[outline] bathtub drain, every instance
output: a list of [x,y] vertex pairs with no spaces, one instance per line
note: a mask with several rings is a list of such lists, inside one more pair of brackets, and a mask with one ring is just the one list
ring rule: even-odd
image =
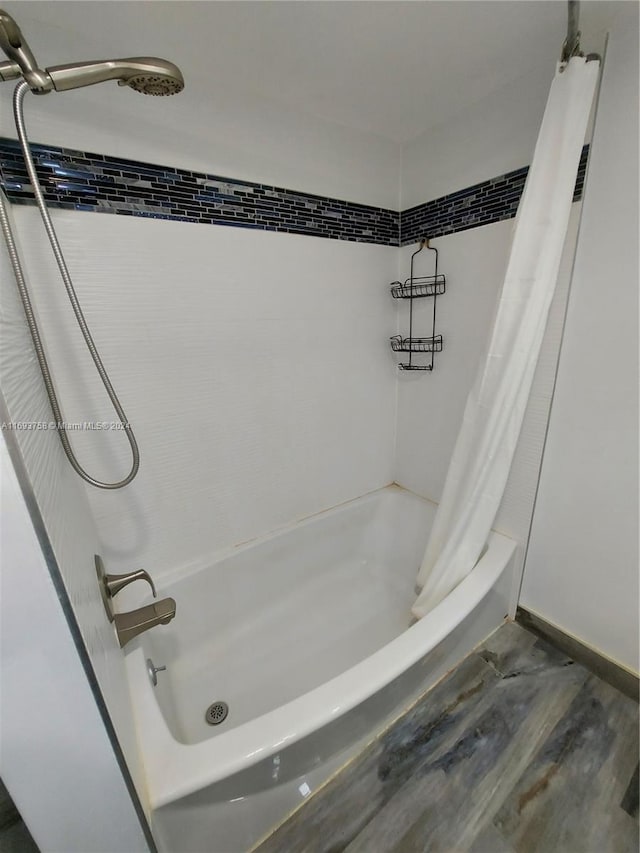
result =
[[216,701],[208,707],[205,713],[205,720],[210,725],[219,725],[227,718],[229,709],[227,703],[223,701]]

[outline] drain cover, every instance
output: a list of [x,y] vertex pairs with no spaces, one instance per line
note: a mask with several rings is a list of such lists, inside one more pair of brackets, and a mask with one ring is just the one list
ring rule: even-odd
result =
[[227,703],[223,701],[216,701],[208,707],[205,713],[205,720],[210,725],[219,725],[227,718],[229,710]]

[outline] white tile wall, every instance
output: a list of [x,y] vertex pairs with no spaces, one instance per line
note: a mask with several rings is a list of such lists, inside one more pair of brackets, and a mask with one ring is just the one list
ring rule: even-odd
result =
[[[56,211],[55,219],[88,321],[139,441],[142,461],[138,478],[123,491],[87,490],[105,559],[114,570],[143,565],[156,577],[181,566],[207,563],[216,550],[244,541],[280,525],[375,489],[393,480],[395,369],[386,341],[394,326],[394,310],[386,285],[395,275],[396,249],[240,229]],[[43,247],[35,210],[20,207],[14,214],[22,235],[35,238],[27,264],[68,420],[110,420],[114,417],[73,324],[59,281]],[[99,478],[120,478],[129,467],[129,448],[121,432],[83,432],[71,436],[83,464]]]
[[[27,431],[15,433],[42,517],[98,681],[135,781],[139,783],[141,778],[128,693],[125,681],[123,658],[112,627],[106,619],[95,576],[94,554],[100,551],[100,540],[84,489],[64,456],[60,442],[54,431]],[[48,422],[52,417],[4,246],[0,256],[0,382],[11,420],[17,422]],[[39,641],[46,647],[47,639],[44,629]]]

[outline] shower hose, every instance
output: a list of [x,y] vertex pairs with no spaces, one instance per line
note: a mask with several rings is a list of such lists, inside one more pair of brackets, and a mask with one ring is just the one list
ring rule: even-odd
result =
[[96,487],[103,489],[119,489],[130,483],[137,474],[139,467],[139,450],[135,436],[109,378],[87,324],[70,276],[41,188],[30,149],[24,120],[23,101],[29,86],[24,80],[15,87],[13,106],[16,128],[27,170],[44,226],[78,325],[95,366],[131,447],[132,459],[131,470],[124,479],[113,483],[102,482],[88,474],[79,463],[70,443],[29,294],[9,219],[4,193],[0,191],[0,224],[4,236],[30,333],[63,449],[72,467],[83,480]]

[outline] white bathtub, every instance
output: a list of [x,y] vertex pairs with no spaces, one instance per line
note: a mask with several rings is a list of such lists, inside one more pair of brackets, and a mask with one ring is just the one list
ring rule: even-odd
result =
[[[208,568],[165,581],[158,593],[176,598],[177,616],[169,626],[156,628],[131,644],[127,653],[127,668],[154,829],[161,847],[179,853],[207,850],[217,853],[246,850],[381,727],[498,626],[507,614],[510,582],[508,566],[516,543],[497,533],[492,533],[485,553],[471,574],[427,617],[410,626],[415,579],[436,506],[393,485],[228,552]],[[205,710],[216,699],[229,703],[229,717],[215,728],[205,722]],[[154,690],[146,671],[146,658],[165,667]]]

